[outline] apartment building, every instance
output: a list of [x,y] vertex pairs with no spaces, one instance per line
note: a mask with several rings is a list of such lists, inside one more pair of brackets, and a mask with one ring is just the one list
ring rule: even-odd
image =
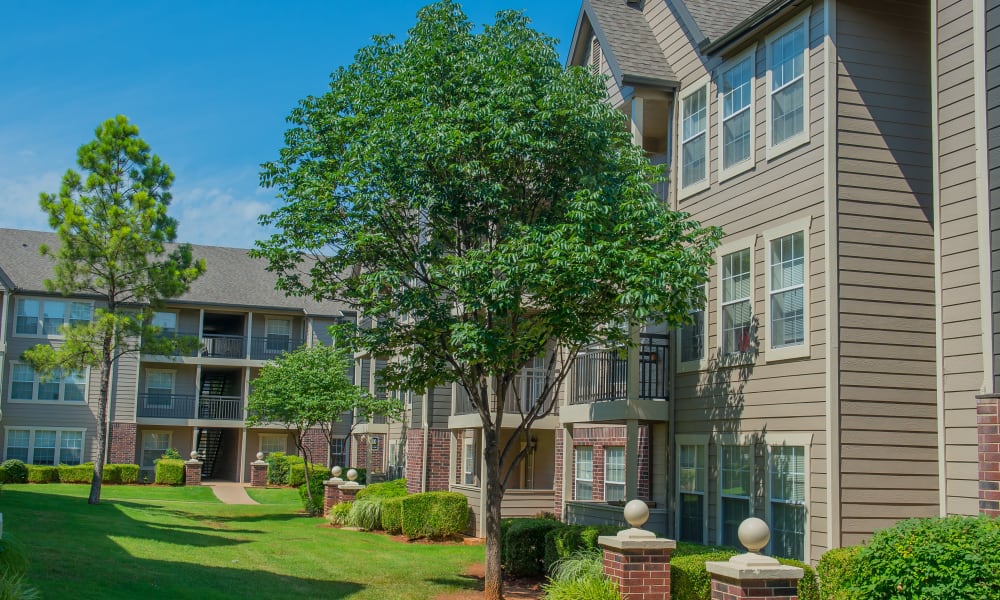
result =
[[[268,360],[302,345],[330,341],[328,326],[353,316],[339,305],[288,297],[275,289],[276,277],[265,270],[266,262],[249,258],[245,249],[194,246],[194,256],[206,260],[207,270],[184,296],[169,301],[153,314],[153,323],[163,329],[163,334],[197,337],[201,347],[185,356],[126,355],[115,364],[108,424],[108,462],[139,463],[144,477],[153,480],[153,461],[169,448],[176,448],[184,457],[197,448],[204,460],[203,477],[248,482],[249,466],[257,452],[296,452],[293,438],[283,428],[246,427],[246,409],[251,383]],[[0,433],[4,456],[38,464],[74,464],[95,459],[97,448],[99,380],[97,372],[63,373],[44,381],[20,358],[23,351],[39,343],[60,344],[59,326],[91,318],[100,300],[84,296],[64,297],[45,291],[44,280],[52,274],[52,261],[38,252],[41,245],[57,246],[56,234],[0,228],[0,289],[2,293],[0,324],[0,388],[3,394]],[[350,415],[345,415],[340,442],[331,449],[321,431],[309,431],[308,444],[314,462],[346,464]]]

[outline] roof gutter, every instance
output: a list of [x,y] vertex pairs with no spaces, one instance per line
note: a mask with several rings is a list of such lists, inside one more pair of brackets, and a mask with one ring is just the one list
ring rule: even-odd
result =
[[622,86],[651,88],[659,90],[673,92],[681,85],[678,81],[628,74],[622,74]]
[[803,0],[772,0],[741,23],[716,40],[705,39],[699,45],[699,50],[704,54],[709,55],[717,52],[736,41],[740,38],[766,23],[787,7],[800,4]]

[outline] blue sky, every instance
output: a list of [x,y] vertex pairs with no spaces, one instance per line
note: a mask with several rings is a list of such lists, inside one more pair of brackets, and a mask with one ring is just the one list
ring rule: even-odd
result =
[[[0,227],[47,230],[47,220],[38,207],[39,192],[57,192],[62,173],[75,166],[76,148],[91,139],[99,122],[122,113],[140,128],[140,134],[176,174],[170,213],[180,221],[179,239],[195,243],[247,247],[264,235],[256,217],[277,205],[273,191],[258,188],[258,165],[277,156],[286,126],[284,119],[300,98],[325,91],[331,71],[352,61],[355,52],[377,34],[405,35],[423,1],[351,2],[336,0],[306,2],[177,0],[170,2],[6,2],[0,26]],[[560,57],[565,57],[580,5],[577,0],[558,2],[488,0],[462,3],[473,23],[491,22],[498,9],[524,10],[536,28],[558,39]]]

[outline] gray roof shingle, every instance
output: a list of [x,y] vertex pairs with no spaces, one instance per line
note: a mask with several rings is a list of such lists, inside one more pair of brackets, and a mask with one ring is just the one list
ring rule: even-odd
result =
[[[194,282],[187,293],[171,302],[277,309],[295,311],[317,316],[336,316],[347,307],[334,302],[317,302],[309,298],[289,297],[274,288],[278,277],[266,269],[267,261],[249,257],[245,249],[212,246],[193,245],[193,255],[206,261],[206,272]],[[52,275],[52,259],[41,255],[38,248],[43,244],[58,248],[58,239],[55,233],[12,229],[0,229],[0,276],[5,276],[15,291],[30,292],[44,292],[44,280]]]
[[771,1],[769,0],[682,0],[703,34],[711,40],[716,40],[733,29]]
[[617,69],[622,80],[619,84],[628,85],[644,81],[675,83],[677,79],[640,8],[628,5],[624,0],[584,0],[584,10],[591,18],[591,24],[598,36],[613,71]]

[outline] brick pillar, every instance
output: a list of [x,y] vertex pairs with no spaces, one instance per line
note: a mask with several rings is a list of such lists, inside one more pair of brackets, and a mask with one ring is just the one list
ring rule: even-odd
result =
[[770,539],[770,530],[763,520],[751,517],[742,522],[738,531],[739,541],[751,551],[733,557],[727,562],[706,562],[706,568],[711,578],[711,600],[798,600],[797,591],[797,583],[804,575],[803,568],[782,565],[774,558],[758,554],[764,548]]
[[358,484],[352,481],[350,482],[344,483],[339,486],[340,498],[340,502],[353,502],[358,491],[365,488],[366,486]]
[[330,509],[341,502],[340,485],[344,483],[342,479],[335,477],[324,482],[324,515],[329,514]]
[[1000,516],[1000,423],[998,405],[999,394],[988,394],[977,397],[978,461],[979,497],[979,512],[990,517]]
[[258,451],[257,456],[257,460],[250,464],[250,485],[253,487],[267,487],[267,480],[268,464],[263,460],[264,454]]
[[185,462],[185,486],[194,486],[201,485],[202,469],[202,461],[192,459]]
[[675,541],[658,537],[653,533],[639,528],[648,520],[648,508],[642,500],[633,500],[626,505],[624,512],[626,518],[633,528],[621,531],[615,536],[600,536],[597,540],[603,551],[603,571],[605,576],[617,584],[622,597],[631,600],[664,600],[670,598],[670,552],[677,546]]
[[131,464],[137,461],[136,447],[137,431],[137,427],[135,423],[120,422],[112,422],[110,426],[110,441],[107,462],[113,464]]
[[740,580],[713,574],[711,582],[711,600],[798,600],[797,591],[797,579],[760,579]]

